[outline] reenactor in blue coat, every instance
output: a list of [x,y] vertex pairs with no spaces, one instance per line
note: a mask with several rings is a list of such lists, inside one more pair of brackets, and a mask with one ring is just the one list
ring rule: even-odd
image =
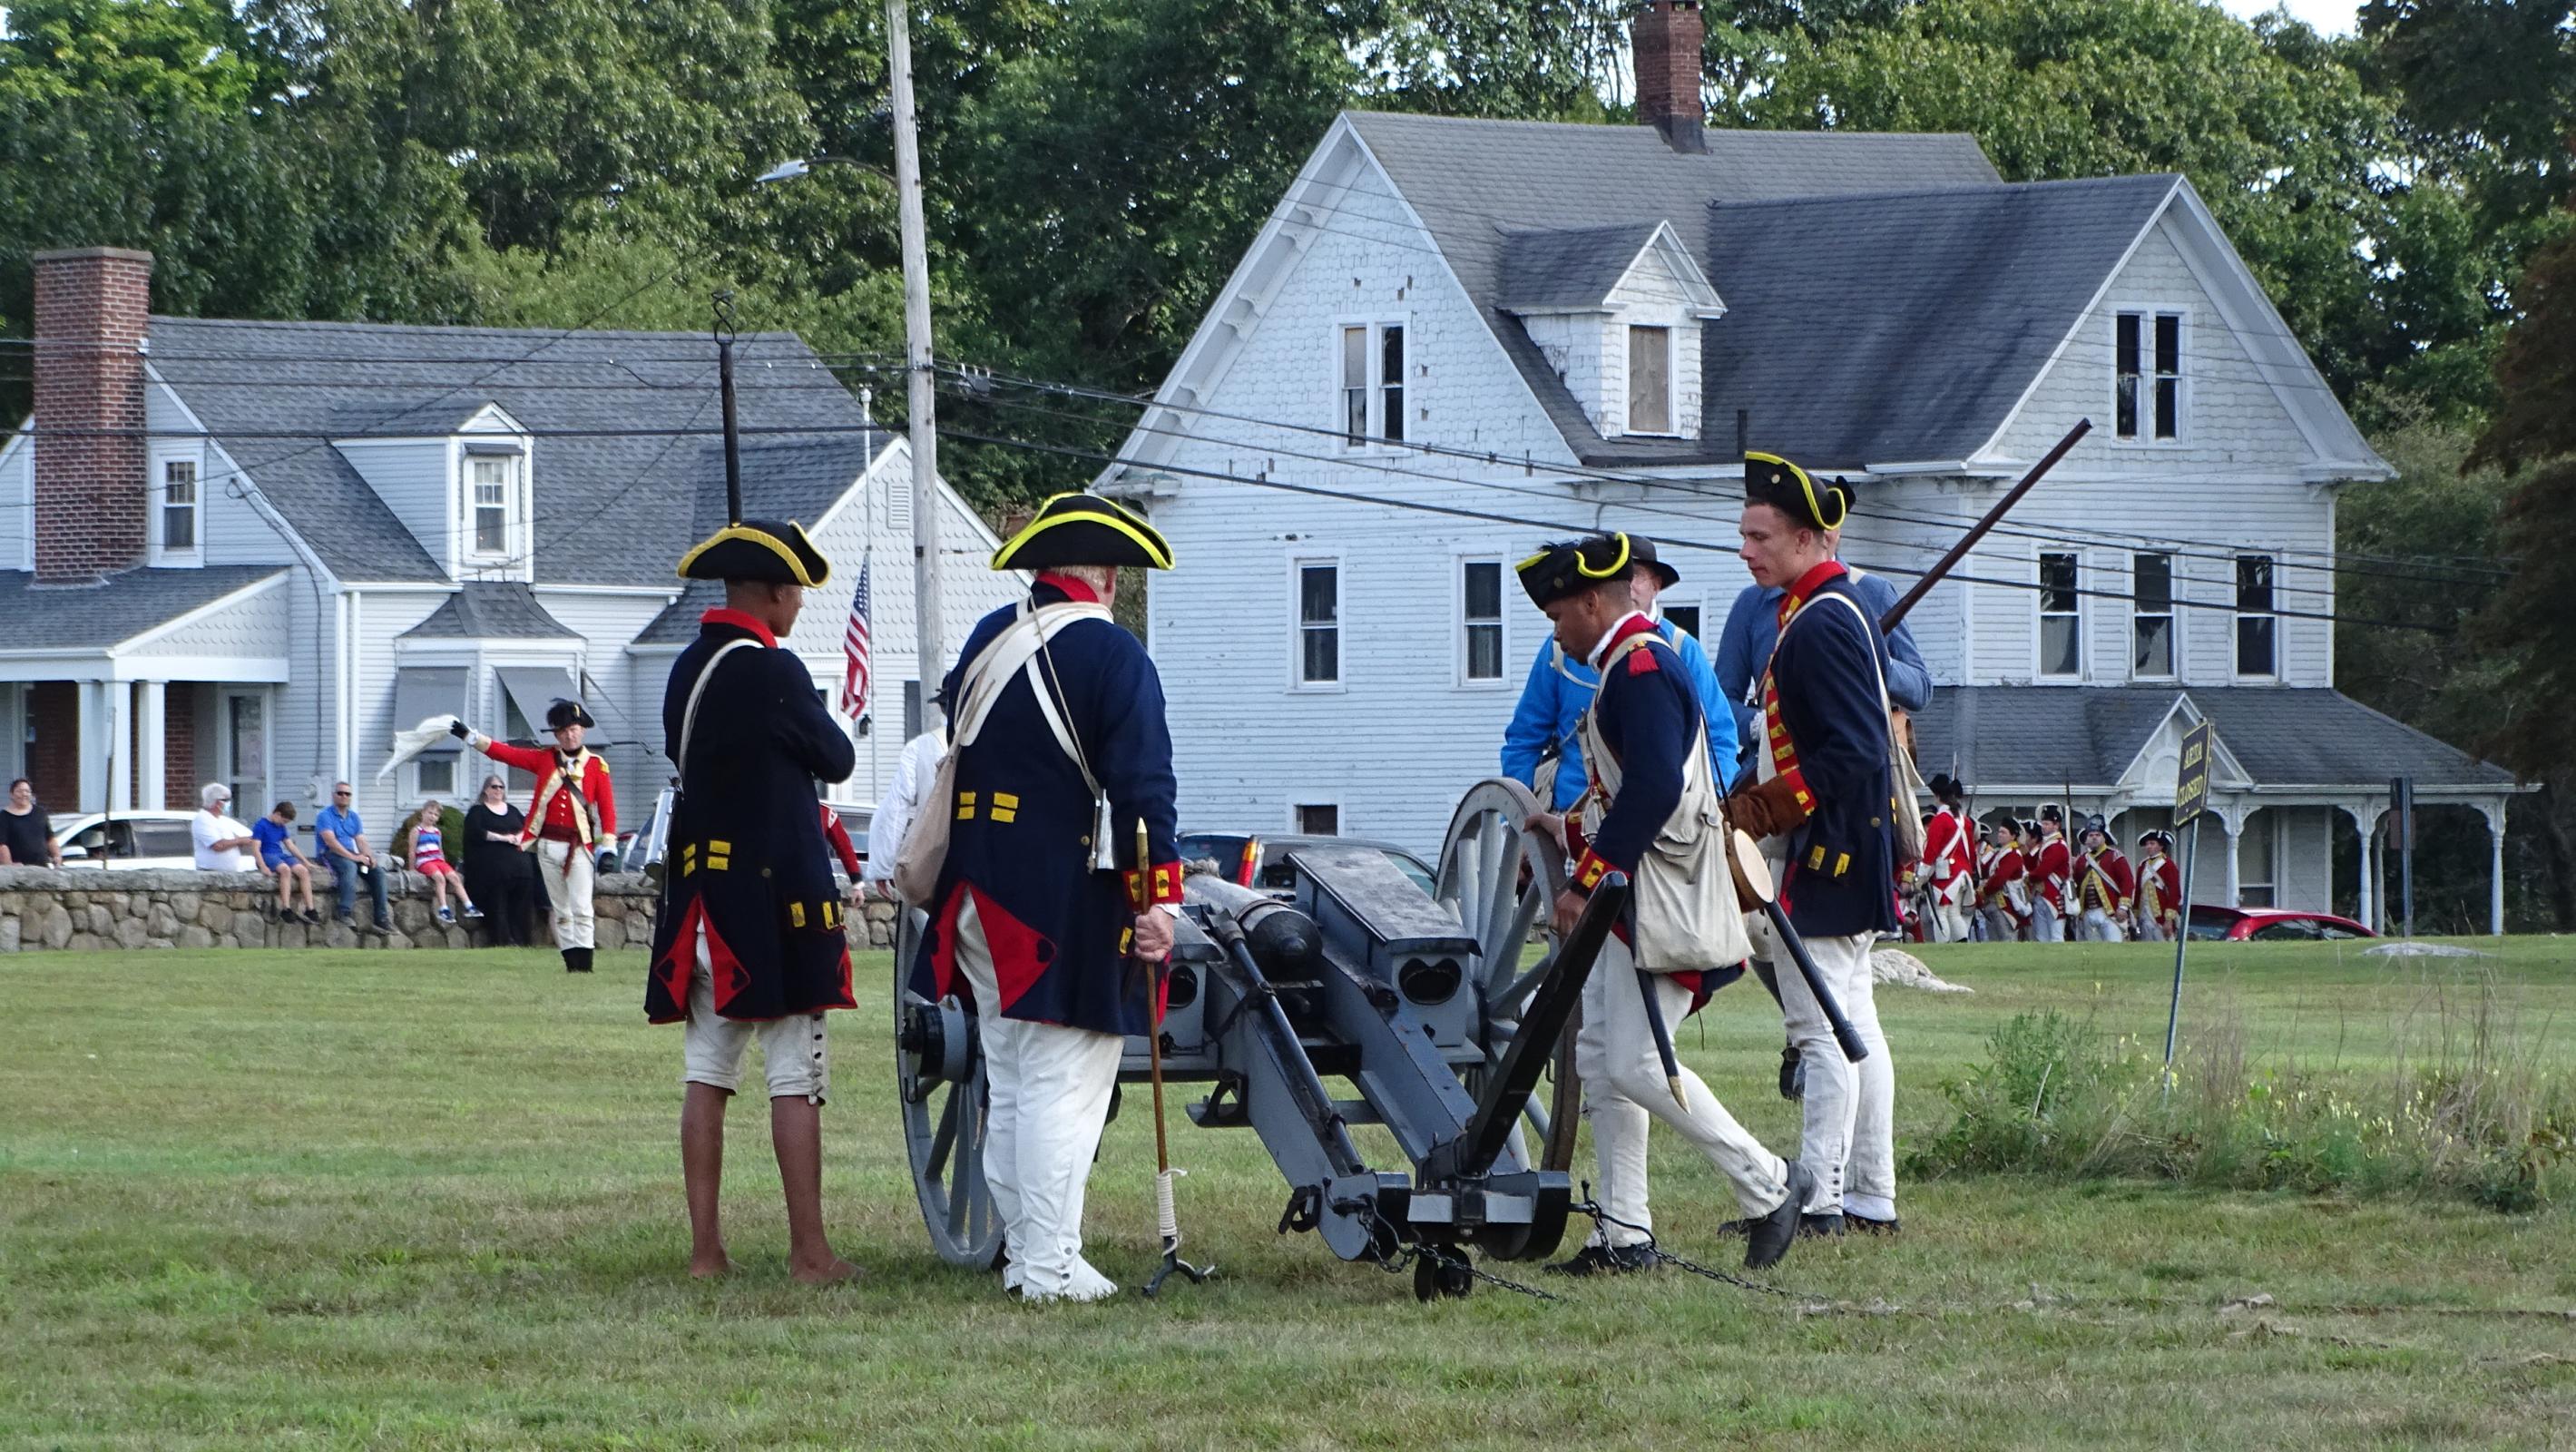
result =
[[[1586,662],[1601,680],[1585,732],[1608,760],[1594,760],[1581,823],[1544,813],[1530,824],[1557,835],[1576,856],[1569,888],[1553,907],[1557,930],[1570,931],[1591,891],[1613,870],[1636,878],[1651,844],[1697,812],[1715,813],[1717,795],[1700,701],[1677,653],[1637,606],[1628,574],[1631,539],[1613,534],[1549,546],[1519,565],[1520,579],[1570,657]],[[1632,919],[1618,924],[1585,982],[1575,1055],[1598,1159],[1604,1223],[1578,1254],[1549,1268],[1572,1276],[1631,1272],[1652,1267],[1646,1143],[1649,1120],[1659,1117],[1693,1143],[1726,1179],[1750,1228],[1746,1265],[1759,1269],[1779,1261],[1795,1235],[1808,1180],[1800,1169],[1764,1148],[1687,1068],[1667,1079],[1655,1026],[1676,1023],[1704,997],[1701,972],[1639,956]]]
[[842,905],[823,840],[816,781],[844,781],[855,767],[854,746],[822,704],[806,664],[778,644],[795,625],[806,589],[824,584],[829,566],[796,524],[746,519],[726,526],[682,558],[682,577],[724,581],[727,603],[702,615],[700,636],[675,660],[663,703],[664,740],[681,779],[664,861],[664,883],[646,989],[646,1014],[653,1023],[686,1021],[682,1159],[692,1231],[692,1275],[711,1276],[730,1270],[718,1218],[724,1117],[750,1039],[761,1041],[775,1148],[788,1208],[791,1274],[813,1284],[845,1279],[856,1272],[829,1247],[821,1216],[819,1109],[829,1091],[825,1010],[854,1007]]
[[[993,568],[1036,572],[1028,598],[990,613],[971,633],[948,680],[954,777],[951,834],[914,975],[919,992],[972,998],[987,1066],[990,1099],[983,1161],[1008,1244],[1005,1288],[1033,1300],[1100,1300],[1118,1289],[1080,1255],[1085,1187],[1127,1037],[1148,1031],[1151,965],[1168,956],[1183,891],[1176,842],[1175,781],[1160,678],[1139,640],[1110,618],[1119,567],[1170,568],[1171,548],[1145,520],[1106,498],[1059,494],[994,555]],[[1140,821],[1149,849],[1140,861],[1135,846]]]
[[[1888,648],[1846,568],[1832,558],[1832,536],[1846,517],[1853,497],[1845,480],[1818,481],[1794,463],[1769,455],[1748,455],[1741,552],[1758,586],[1780,589],[1777,644],[1760,681],[1756,781],[1742,784],[1727,805],[1733,824],[1761,839],[1790,920],[1869,1052],[1857,1066],[1846,1060],[1801,973],[1776,974],[1787,1030],[1806,1067],[1801,1162],[1815,1176],[1806,1225],[1814,1233],[1837,1234],[1850,1225],[1880,1232],[1896,1228],[1892,1122],[1893,1070],[1874,1005],[1870,952],[1878,932],[1895,930],[1893,813],[1915,807],[1895,800],[1889,760]],[[1754,923],[1757,956],[1777,965],[1790,962],[1761,922]]]

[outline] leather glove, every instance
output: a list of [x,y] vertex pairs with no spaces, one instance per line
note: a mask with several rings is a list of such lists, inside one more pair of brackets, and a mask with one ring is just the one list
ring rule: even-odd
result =
[[1811,813],[1797,803],[1795,786],[1787,777],[1775,777],[1767,781],[1744,788],[1725,800],[1726,815],[1732,825],[1749,833],[1757,839],[1784,834],[1804,822]]
[[600,850],[597,860],[597,870],[602,873],[611,873],[618,870],[618,860],[616,851],[612,848]]
[[1786,1044],[1783,1049],[1778,1077],[1778,1091],[1781,1098],[1792,1102],[1802,1100],[1805,1076],[1801,1052],[1795,1044]]
[[450,734],[460,740],[470,739],[472,732],[460,719],[452,719],[448,729]]

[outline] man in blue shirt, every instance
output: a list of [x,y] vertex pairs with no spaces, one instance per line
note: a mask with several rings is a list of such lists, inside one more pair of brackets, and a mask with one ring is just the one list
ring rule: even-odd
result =
[[389,935],[391,926],[384,873],[375,866],[371,847],[365,839],[363,823],[354,807],[351,785],[345,781],[334,784],[332,803],[317,813],[314,826],[323,861],[334,875],[336,919],[363,932],[354,919],[355,892],[362,879],[370,891],[375,935]]
[[[1713,672],[1717,688],[1729,705],[1748,759],[1752,743],[1758,739],[1750,697],[1779,637],[1778,609],[1782,588],[1748,584],[1735,598],[1721,631]],[[1901,623],[1885,637],[1889,656],[1885,683],[1890,704],[1914,714],[1928,707],[1933,682],[1908,626]],[[1847,577],[1852,591],[1874,619],[1882,618],[1895,605],[1899,591],[1884,578],[1851,567]],[[1828,558],[1837,557],[1839,529],[1828,532]]]
[[[1499,760],[1503,774],[1537,789],[1542,769],[1554,757],[1553,788],[1541,794],[1549,811],[1563,812],[1582,794],[1588,783],[1576,727],[1582,713],[1592,705],[1600,681],[1596,671],[1566,655],[1552,638],[1542,643],[1504,738]],[[1715,781],[1721,794],[1735,775],[1738,752],[1736,722],[1701,643],[1659,613],[1656,596],[1679,581],[1678,570],[1659,559],[1651,540],[1631,534],[1631,585],[1638,609],[1654,619],[1656,632],[1676,650],[1701,708]]]

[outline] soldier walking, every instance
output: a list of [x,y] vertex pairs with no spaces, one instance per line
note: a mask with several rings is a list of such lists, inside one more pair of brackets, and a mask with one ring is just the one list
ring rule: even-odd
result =
[[2178,935],[2184,896],[2180,873],[2171,855],[2171,834],[2154,828],[2139,837],[2140,858],[2136,865],[2136,892],[2134,918],[2138,938],[2143,941],[2166,941]]
[[1937,942],[1960,942],[1969,939],[1967,905],[1976,883],[1974,844],[1964,811],[1965,787],[1947,773],[1934,775],[1928,783],[1937,807],[1926,824],[1921,877],[1928,887],[1931,901],[1931,922],[1927,924],[1926,940]]
[[[1637,877],[1652,844],[1706,814],[1705,830],[1722,831],[1699,701],[1679,655],[1636,604],[1626,535],[1550,545],[1518,567],[1529,597],[1545,611],[1566,654],[1589,665],[1601,681],[1583,728],[1591,778],[1579,827],[1548,813],[1529,825],[1556,834],[1577,857],[1570,888],[1554,904],[1557,930],[1570,932],[1589,894],[1612,869]],[[1745,1264],[1758,1269],[1777,1262],[1788,1249],[1810,1181],[1805,1172],[1764,1148],[1686,1067],[1667,1081],[1654,1025],[1679,1023],[1700,996],[1701,974],[1640,957],[1634,912],[1607,940],[1584,986],[1575,1057],[1598,1158],[1605,1219],[1578,1255],[1550,1269],[1576,1275],[1637,1271],[1651,1267],[1646,1139],[1650,1115],[1675,1128],[1701,1149],[1732,1187],[1750,1228]],[[1636,968],[1651,974],[1654,1018]]]
[[682,577],[724,581],[726,604],[702,615],[700,636],[675,660],[661,711],[666,750],[680,772],[644,1004],[651,1023],[685,1022],[681,1149],[692,1236],[691,1274],[713,1277],[731,1269],[718,1221],[724,1120],[750,1040],[759,1038],[789,1227],[791,1274],[810,1284],[848,1279],[856,1270],[833,1253],[822,1225],[819,1109],[829,1093],[825,1010],[854,1007],[842,906],[824,842],[816,781],[844,781],[855,767],[854,747],[822,705],[804,662],[778,645],[799,618],[806,590],[828,579],[828,564],[795,523],[748,519],[727,526],[682,558]]
[[[1741,786],[1728,805],[1734,824],[1762,839],[1793,926],[1869,1052],[1859,1065],[1847,1061],[1802,973],[1777,974],[1786,1027],[1806,1066],[1801,1161],[1815,1176],[1805,1207],[1808,1231],[1838,1235],[1848,1224],[1883,1233],[1897,1228],[1892,1130],[1894,1071],[1875,1009],[1869,954],[1877,933],[1897,928],[1889,884],[1895,855],[1890,817],[1914,804],[1895,800],[1890,765],[1885,641],[1830,547],[1853,499],[1845,481],[1817,482],[1802,468],[1775,455],[1747,455],[1741,555],[1758,585],[1780,588],[1778,641],[1762,679],[1758,781]],[[1759,955],[1776,964],[1791,961],[1780,944]],[[1757,952],[1773,934],[1756,922]]]
[[[1160,679],[1141,643],[1110,618],[1119,567],[1171,568],[1170,546],[1145,520],[1106,498],[1071,492],[1055,496],[993,557],[993,568],[1036,571],[1028,599],[988,614],[971,633],[949,678],[954,803],[925,802],[924,811],[950,811],[949,840],[914,973],[916,987],[934,998],[954,992],[973,999],[990,1084],[984,1166],[1008,1244],[1004,1288],[1032,1301],[1100,1300],[1118,1289],[1080,1254],[1084,1192],[1121,1058],[1123,1037],[1148,1031],[1147,966],[1168,957],[1183,890],[1176,846],[1175,785]],[[1134,861],[1138,822],[1149,840],[1149,861]]]
[[2124,940],[2123,925],[2129,922],[2136,878],[2128,861],[2110,842],[2103,817],[2096,815],[2087,818],[2082,835],[2083,850],[2078,864],[2075,896],[2078,910],[2078,937],[2084,941],[2120,942]]
[[555,938],[568,972],[592,972],[595,941],[594,885],[617,832],[612,782],[606,761],[586,748],[584,735],[597,724],[580,702],[558,699],[550,705],[545,722],[556,743],[552,749],[521,747],[467,728],[461,721],[451,723],[451,732],[495,761],[536,776],[536,784],[520,835],[521,848],[538,854],[551,904]]
[[2058,805],[2042,805],[2037,822],[2038,836],[2035,845],[2025,849],[2026,870],[2031,892],[2030,940],[2037,942],[2064,943],[2073,865],[2071,852],[2063,836],[2063,811]]

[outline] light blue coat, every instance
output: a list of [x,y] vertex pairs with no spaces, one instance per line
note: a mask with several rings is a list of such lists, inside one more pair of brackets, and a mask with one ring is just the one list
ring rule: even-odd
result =
[[[1567,658],[1552,638],[1543,643],[1534,660],[1516,710],[1506,730],[1500,756],[1501,773],[1530,786],[1552,743],[1560,757],[1550,809],[1564,811],[1584,792],[1588,779],[1576,726],[1598,690],[1598,674],[1586,664]],[[1703,714],[1714,779],[1722,792],[1734,775],[1738,751],[1736,721],[1721,692],[1708,656],[1697,639],[1668,620],[1658,622],[1657,630],[1682,659]]]

